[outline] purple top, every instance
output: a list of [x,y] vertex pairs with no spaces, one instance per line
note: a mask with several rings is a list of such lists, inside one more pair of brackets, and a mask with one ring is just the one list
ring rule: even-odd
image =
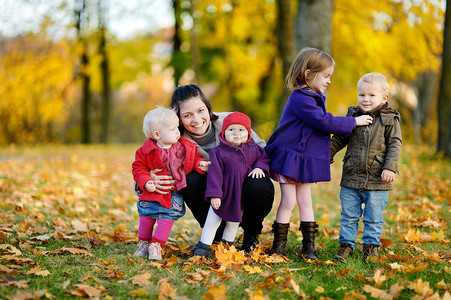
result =
[[265,172],[267,177],[269,174],[269,159],[264,150],[255,143],[253,139],[239,147],[233,146],[228,143],[219,135],[220,144],[215,148],[209,151],[211,163],[207,175],[207,186],[205,194],[205,198],[208,202],[213,197],[221,198],[221,205],[219,209],[214,209],[215,213],[224,220],[232,222],[240,222],[242,218],[241,207],[241,200],[243,184],[251,171],[256,168],[260,168]]
[[305,89],[293,91],[289,98],[285,107],[277,128],[271,136],[265,148],[265,150],[271,160],[271,170],[302,182],[309,182],[330,181],[330,133],[342,136],[346,136],[350,135],[356,125],[355,118],[351,117],[336,117],[326,111],[325,102],[325,96],[321,93],[313,93]]

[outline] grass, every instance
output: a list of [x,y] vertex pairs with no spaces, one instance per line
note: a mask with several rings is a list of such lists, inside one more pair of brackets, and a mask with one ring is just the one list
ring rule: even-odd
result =
[[[434,295],[435,299],[449,299],[451,293],[450,210],[451,194],[450,190],[451,162],[423,147],[404,145],[400,173],[397,178],[385,212],[384,239],[379,259],[363,263],[359,244],[354,256],[341,264],[329,263],[338,247],[337,242],[340,216],[339,185],[341,166],[339,157],[332,166],[332,182],[313,185],[315,215],[321,228],[316,240],[320,259],[316,262],[307,262],[298,256],[302,238],[297,213],[293,213],[286,256],[289,261],[282,263],[262,262],[267,255],[257,254],[258,262],[247,255],[224,268],[220,268],[221,261],[211,258],[205,261],[195,261],[184,251],[194,245],[200,237],[201,230],[190,213],[175,223],[169,243],[173,245],[161,263],[140,260],[132,256],[136,248],[138,219],[135,206],[136,198],[132,192],[131,166],[136,145],[116,145],[112,146],[63,146],[9,147],[0,149],[0,294],[1,299],[30,299],[50,297],[64,299],[80,296],[109,299],[151,298],[220,299],[226,295],[226,299],[297,299],[301,298],[326,299],[380,298],[423,299]],[[264,229],[260,239],[263,249],[267,251],[272,242],[271,225],[274,221],[280,195],[278,185],[273,209],[264,222]],[[134,278],[149,272],[148,284],[133,284]],[[401,289],[398,295],[394,290],[398,285]]]

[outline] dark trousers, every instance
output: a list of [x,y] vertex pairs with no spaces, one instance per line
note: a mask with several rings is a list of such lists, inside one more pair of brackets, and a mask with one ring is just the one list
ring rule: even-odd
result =
[[[274,185],[268,176],[260,179],[252,178],[247,178],[244,183],[242,197],[242,206],[243,212],[242,221],[240,225],[246,234],[253,235],[260,234],[263,227],[262,223],[264,219],[271,211],[274,199]],[[186,176],[188,186],[180,191],[186,204],[201,227],[204,226],[210,204],[205,198],[206,183],[207,175],[205,174],[202,175],[194,171]],[[220,232],[223,225],[217,230]]]

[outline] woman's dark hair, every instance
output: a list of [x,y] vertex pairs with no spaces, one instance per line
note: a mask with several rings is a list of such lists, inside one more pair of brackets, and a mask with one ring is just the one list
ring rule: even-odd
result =
[[176,88],[172,96],[171,101],[170,108],[175,111],[179,118],[181,118],[180,113],[180,105],[187,100],[194,97],[200,96],[200,98],[208,109],[210,117],[210,121],[214,121],[218,119],[218,116],[213,113],[211,104],[202,91],[197,85],[193,84],[188,85],[180,86]]

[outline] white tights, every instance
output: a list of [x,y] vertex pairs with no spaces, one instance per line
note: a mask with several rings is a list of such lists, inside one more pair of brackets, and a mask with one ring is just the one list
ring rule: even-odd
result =
[[284,224],[289,223],[291,213],[296,203],[297,203],[299,207],[299,211],[300,221],[305,222],[309,222],[314,221],[314,215],[312,203],[311,190],[311,183],[303,183],[297,184],[285,183],[281,183],[281,201],[277,212],[276,221],[278,223],[282,223]]
[[[205,244],[210,245],[213,243],[216,232],[222,220],[214,211],[211,205],[202,232],[200,241]],[[231,222],[227,221],[223,234],[222,239],[229,242],[233,242],[236,236],[238,230],[239,222]]]

